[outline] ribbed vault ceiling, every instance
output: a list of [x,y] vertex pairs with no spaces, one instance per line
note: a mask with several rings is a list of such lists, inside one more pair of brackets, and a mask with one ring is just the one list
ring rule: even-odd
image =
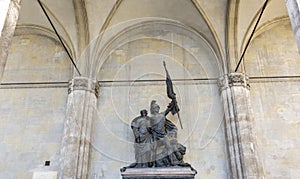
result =
[[[235,21],[236,32],[235,37],[238,45],[236,50],[240,53],[255,23],[259,13],[265,0],[253,0],[249,1],[245,0],[184,0],[84,0],[41,0],[62,37],[67,41],[70,38],[68,46],[74,48],[74,54],[75,58],[79,56],[82,50],[90,41],[98,36],[100,32],[115,25],[136,19],[157,18],[164,18],[174,20],[194,29],[204,36],[204,37],[224,58],[226,50],[226,37],[233,27],[227,25],[229,21]],[[50,25],[38,4],[37,0],[23,0],[18,25],[21,26],[27,25],[47,28],[53,31]],[[284,0],[270,0],[265,11],[259,27],[278,19],[288,17]],[[233,6],[235,9],[234,13],[232,13]]]

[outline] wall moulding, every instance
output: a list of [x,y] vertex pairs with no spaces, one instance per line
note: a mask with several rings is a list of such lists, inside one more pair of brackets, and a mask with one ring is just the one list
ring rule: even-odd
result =
[[[17,25],[16,28],[14,35],[15,36],[19,36],[31,34],[32,35],[37,35],[52,39],[54,41],[55,41],[60,44],[60,43],[57,36],[56,35],[53,31],[47,28],[41,26],[30,24],[24,24],[20,25]],[[68,50],[71,54],[73,57],[75,54],[75,49],[70,39],[68,38],[66,39],[62,37],[61,38]]]
[[217,63],[217,68],[220,74],[224,74],[224,62],[213,48],[210,42],[206,39],[204,35],[198,32],[194,29],[183,24],[179,22],[161,18],[150,18],[146,19],[127,22],[123,24],[118,24],[123,26],[122,27],[116,26],[111,27],[106,30],[104,34],[100,34],[98,38],[93,40],[86,49],[79,63],[84,63],[84,57],[91,58],[89,63],[94,64],[93,67],[96,74],[108,58],[111,53],[116,49],[125,44],[131,42],[135,40],[146,39],[151,39],[167,41],[176,46],[184,48],[176,38],[172,39],[169,39],[166,34],[171,33],[180,35],[188,37],[196,41],[200,42],[210,50],[210,52],[214,59],[214,63]]
[[[283,16],[281,17],[277,17],[271,20],[261,24],[256,30],[256,31],[253,36],[252,41],[255,40],[256,37],[265,32],[279,25],[285,24],[286,23],[290,23],[290,20],[288,16]],[[251,25],[248,29],[246,34],[243,40],[243,42],[241,50],[245,48],[247,41],[247,39],[252,31]]]

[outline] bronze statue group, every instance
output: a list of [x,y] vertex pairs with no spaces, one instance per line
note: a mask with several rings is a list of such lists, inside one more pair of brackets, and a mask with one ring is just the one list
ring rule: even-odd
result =
[[151,115],[148,117],[146,109],[140,111],[141,115],[133,120],[131,124],[135,139],[134,147],[135,149],[135,160],[137,161],[129,166],[131,168],[161,167],[176,166],[188,166],[190,164],[184,163],[183,159],[186,149],[183,145],[177,142],[177,127],[169,120],[166,117],[169,112],[172,111],[176,104],[176,101],[172,100],[165,111],[159,113],[160,107],[154,99],[150,105],[150,109]]
[[131,127],[135,138],[134,146],[135,152],[135,162],[127,167],[123,167],[120,171],[124,171],[128,168],[138,168],[161,167],[174,167],[172,166],[190,167],[194,170],[191,165],[183,161],[183,155],[185,155],[186,147],[181,144],[177,142],[177,127],[169,120],[165,117],[170,113],[178,115],[178,119],[180,123],[181,129],[182,126],[179,113],[179,109],[176,98],[176,94],[174,93],[172,81],[166,67],[165,61],[163,63],[166,73],[166,83],[167,95],[171,100],[165,111],[160,112],[160,107],[155,100],[152,100],[150,106],[150,111],[151,115],[149,117],[146,109],[140,110],[140,116],[136,117],[131,123]]

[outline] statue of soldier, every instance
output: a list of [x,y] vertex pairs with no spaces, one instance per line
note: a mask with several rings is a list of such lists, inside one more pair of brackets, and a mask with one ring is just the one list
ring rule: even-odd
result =
[[173,158],[172,160],[172,155],[173,151],[178,149],[173,149],[173,148],[167,135],[169,130],[169,132],[172,131],[172,133],[177,133],[177,127],[170,121],[166,119],[166,115],[172,110],[174,106],[172,102],[171,102],[166,110],[162,112],[159,112],[160,108],[158,104],[157,104],[155,100],[154,99],[151,103],[150,107],[151,117],[150,123],[151,127],[151,132],[153,140],[153,144],[152,145],[153,149],[152,156],[152,160],[155,161],[159,160],[157,157],[157,150],[160,145],[160,144],[165,148],[166,154],[169,158],[169,159],[171,166],[174,160]]
[[147,109],[146,111],[145,109],[140,111],[141,116],[135,118],[131,123],[131,127],[133,131],[135,139],[134,147],[135,149],[135,157],[136,163],[131,165],[131,167],[135,167],[139,168],[150,167],[152,166],[151,157],[151,148],[150,143],[152,138],[150,132],[149,134],[150,122],[150,118],[147,114]]

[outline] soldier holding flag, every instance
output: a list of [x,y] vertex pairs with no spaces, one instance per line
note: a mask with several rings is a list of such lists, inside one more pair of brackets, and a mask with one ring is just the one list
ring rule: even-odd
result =
[[174,93],[172,81],[166,67],[165,61],[163,64],[166,72],[166,83],[167,95],[171,100],[166,110],[160,112],[160,107],[155,100],[151,100],[150,109],[151,114],[148,118],[146,109],[141,111],[141,116],[135,118],[132,122],[132,128],[136,139],[135,144],[136,162],[131,165],[120,170],[125,172],[126,168],[131,168],[135,167],[139,168],[146,167],[156,167],[179,166],[190,166],[188,163],[184,163],[183,159],[186,149],[182,144],[178,143],[177,138],[177,127],[169,120],[165,117],[169,114],[167,113],[177,114],[182,128],[179,113],[179,109],[176,98],[176,94]]
[[173,106],[172,107],[171,111],[172,115],[176,114],[178,115],[178,119],[180,123],[181,129],[183,129],[182,123],[181,120],[179,113],[179,109],[180,110],[178,106],[176,98],[176,94],[174,93],[172,81],[168,72],[168,70],[167,70],[165,61],[163,61],[163,63],[166,73],[166,80],[167,94],[168,98],[170,98],[172,100],[169,106]]

